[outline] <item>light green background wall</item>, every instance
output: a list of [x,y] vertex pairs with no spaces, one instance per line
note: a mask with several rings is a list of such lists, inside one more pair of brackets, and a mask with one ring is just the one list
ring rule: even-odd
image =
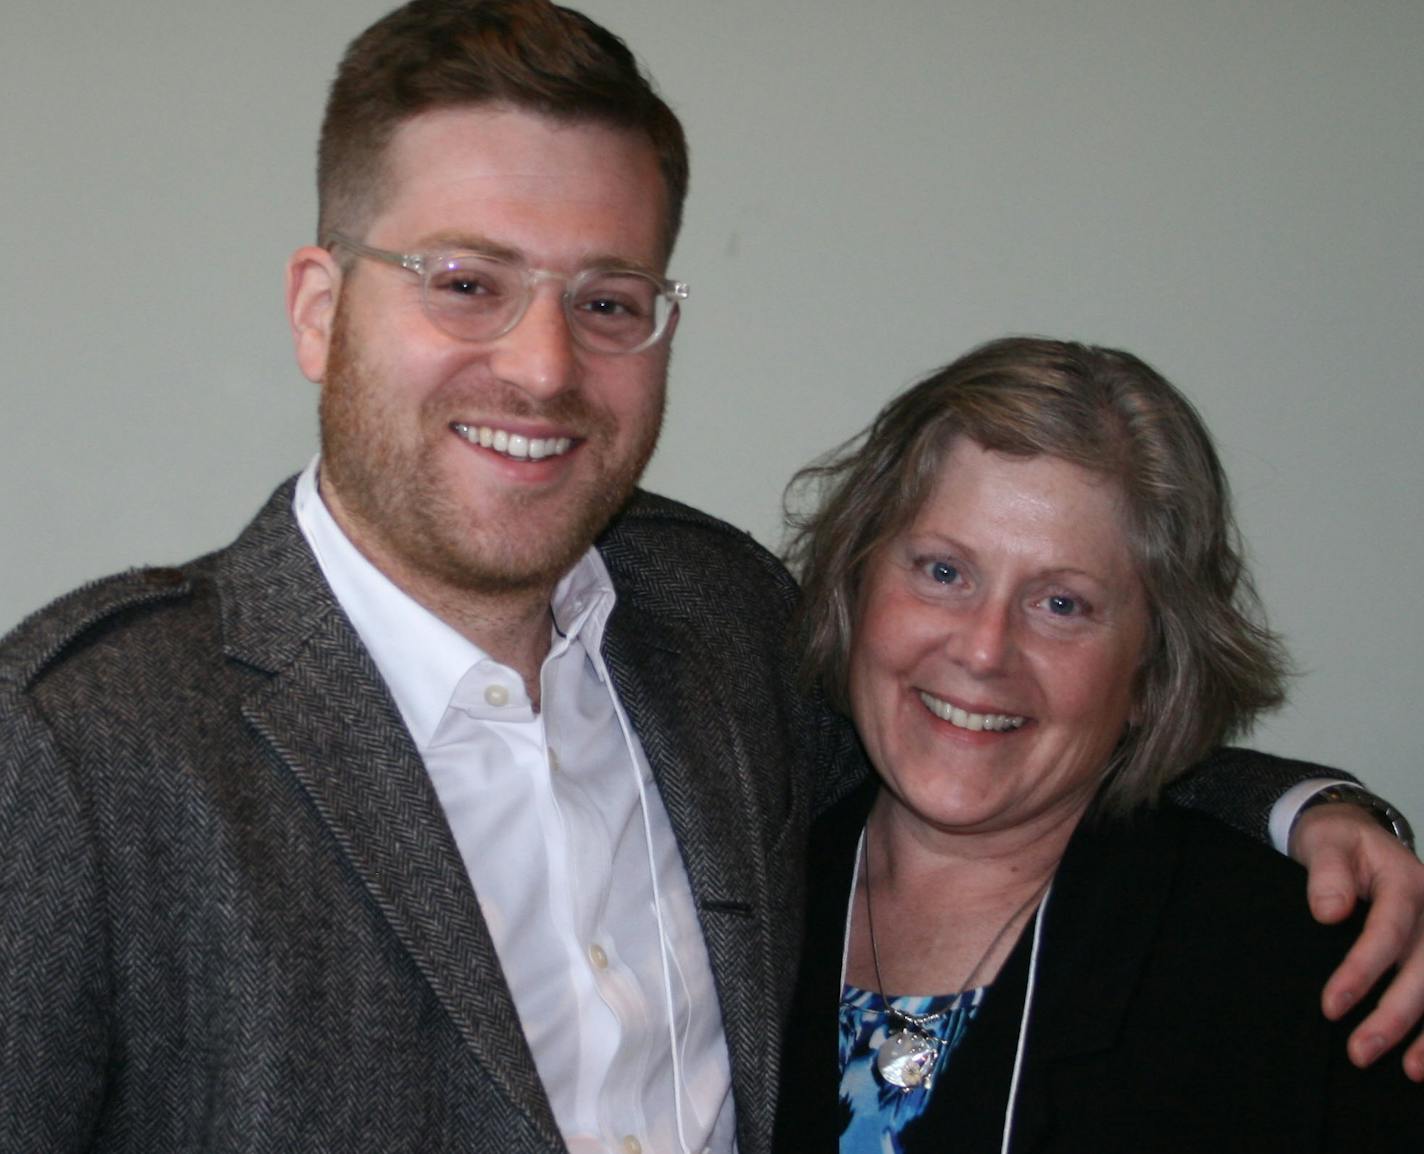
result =
[[[1256,735],[1261,746],[1355,768],[1424,823],[1420,582],[1424,569],[1424,405],[1418,337],[1424,322],[1424,8],[1417,0],[974,0],[777,0],[591,0],[585,7],[632,42],[687,125],[694,149],[694,187],[674,271],[694,287],[677,343],[669,424],[649,484],[713,510],[776,544],[780,487],[796,465],[855,431],[893,391],[974,343],[1008,331],[1033,331],[1127,345],[1193,395],[1221,440],[1265,599],[1304,669],[1289,708]],[[300,467],[314,448],[313,390],[293,368],[281,305],[281,262],[313,229],[312,150],[324,89],[342,44],[387,5],[383,2],[6,0],[0,29],[0,629],[76,582],[131,564],[179,559],[229,540],[277,480]]]

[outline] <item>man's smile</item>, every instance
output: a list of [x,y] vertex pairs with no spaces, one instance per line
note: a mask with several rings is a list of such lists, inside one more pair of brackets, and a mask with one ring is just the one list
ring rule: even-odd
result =
[[522,460],[539,460],[566,454],[575,442],[568,436],[531,437],[489,425],[473,425],[457,422],[450,426],[455,433],[467,441],[511,458]]

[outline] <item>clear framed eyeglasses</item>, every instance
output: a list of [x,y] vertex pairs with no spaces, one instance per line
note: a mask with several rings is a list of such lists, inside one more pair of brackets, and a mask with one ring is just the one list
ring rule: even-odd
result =
[[562,304],[573,339],[587,351],[604,354],[630,354],[645,350],[662,338],[688,292],[686,283],[661,278],[640,270],[615,267],[590,267],[570,276],[525,266],[491,255],[468,251],[404,253],[373,247],[340,233],[331,233],[326,247],[341,246],[354,255],[399,267],[420,277],[424,310],[436,327],[456,338],[472,341],[492,341],[511,331],[523,318],[538,284],[545,281],[563,282]]

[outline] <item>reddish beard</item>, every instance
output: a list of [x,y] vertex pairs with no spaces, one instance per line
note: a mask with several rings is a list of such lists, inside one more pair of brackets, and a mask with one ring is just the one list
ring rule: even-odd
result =
[[[365,555],[392,580],[430,607],[430,589],[481,595],[548,592],[587,550],[630,495],[656,445],[662,414],[662,395],[652,420],[618,456],[618,422],[612,413],[591,403],[580,389],[570,388],[539,405],[507,382],[488,382],[476,388],[451,386],[432,391],[413,416],[408,402],[403,410],[399,382],[383,381],[361,355],[344,301],[338,301],[320,402],[322,491],[345,532]],[[581,444],[574,450],[598,464],[554,496],[537,492],[504,494],[509,507],[500,518],[477,518],[436,468],[438,437],[453,436],[448,425],[470,409],[512,420],[537,421],[578,431]],[[536,532],[547,509],[556,501],[558,515],[550,533]]]

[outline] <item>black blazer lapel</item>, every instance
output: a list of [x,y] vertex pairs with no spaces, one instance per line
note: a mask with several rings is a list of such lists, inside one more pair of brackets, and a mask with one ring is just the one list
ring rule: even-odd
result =
[[774,1149],[780,1154],[834,1154],[847,1121],[840,1104],[839,1031],[837,1008],[842,988],[842,968],[846,915],[860,834],[879,785],[875,781],[868,781],[826,810],[812,825],[807,857],[808,901],[805,937],[795,995],[785,1039]]
[[[1028,1028],[1026,1057],[1013,1111],[1013,1152],[1025,1154],[1039,1147],[1053,1126],[1052,1073],[1055,1063],[1111,1046],[1119,1036],[1139,970],[1158,932],[1169,879],[1178,870],[1178,841],[1168,832],[1136,822],[1100,826],[1088,823],[1076,833],[1057,874],[1044,919],[1039,970]],[[787,1061],[778,1150],[834,1151],[840,1131],[834,1000],[838,995],[845,912],[854,866],[856,842],[879,786],[870,782],[820,817],[812,830],[809,867],[812,880],[806,949],[786,1053]],[[941,1074],[925,1114],[905,1128],[905,1154],[940,1152],[950,1139],[956,1152],[992,1154],[1001,1148],[1034,937],[1030,922],[989,990],[977,1016]]]
[[291,515],[291,484],[283,487],[224,558],[218,574],[224,603],[224,640],[227,657],[267,670],[272,678],[243,703],[246,719],[303,787],[345,857],[493,1081],[555,1147],[562,1143],[470,882],[425,768],[371,659],[333,599]]
[[[1043,922],[1038,969],[1026,1031],[1025,1054],[1013,1107],[1011,1151],[1026,1154],[1039,1148],[1054,1126],[1054,1066],[1113,1046],[1120,1036],[1140,972],[1159,930],[1163,908],[1178,861],[1178,840],[1145,817],[1096,821],[1091,813],[1077,829],[1055,876]],[[1030,921],[995,980],[924,1115],[907,1132],[906,1152],[937,1150],[943,1135],[952,1133],[967,1152],[1000,1150],[1030,969],[1034,925]]]

